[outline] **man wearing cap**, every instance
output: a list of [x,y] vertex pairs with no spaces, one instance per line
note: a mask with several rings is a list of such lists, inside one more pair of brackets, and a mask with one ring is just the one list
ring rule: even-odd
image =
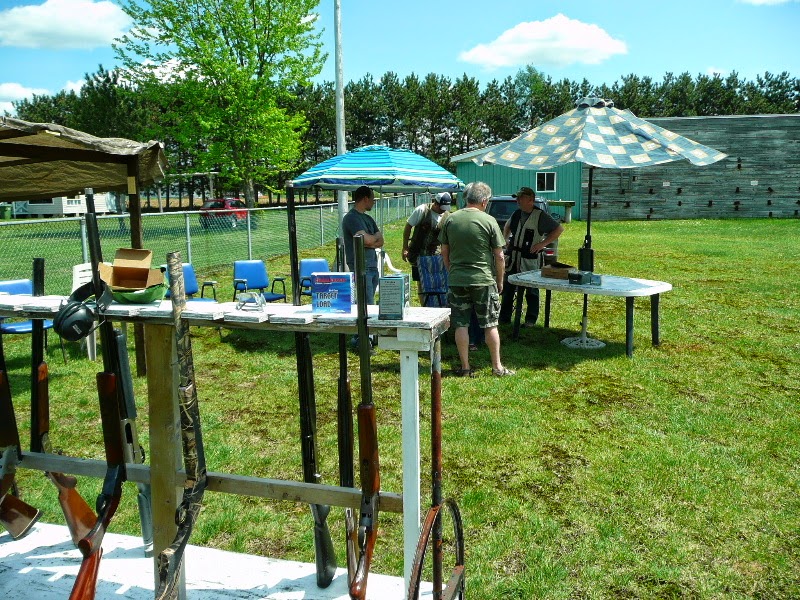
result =
[[[519,208],[511,216],[505,224],[503,233],[506,244],[505,284],[503,290],[499,320],[501,324],[511,322],[514,298],[517,287],[508,283],[508,276],[522,272],[541,269],[544,263],[544,250],[547,245],[555,241],[564,231],[563,226],[558,223],[546,212],[535,206],[535,193],[531,188],[523,186],[513,197],[517,199]],[[538,318],[539,308],[539,290],[535,288],[526,288],[525,297],[527,308],[525,319],[525,326],[532,327]]]
[[[403,233],[403,242],[402,257],[404,261],[412,263],[412,280],[419,283],[420,277],[417,262],[418,256],[430,256],[440,253],[439,233],[452,203],[451,195],[447,192],[436,193],[431,203],[422,204],[416,207],[407,220]],[[423,297],[420,292],[419,297],[421,306],[423,303]]]

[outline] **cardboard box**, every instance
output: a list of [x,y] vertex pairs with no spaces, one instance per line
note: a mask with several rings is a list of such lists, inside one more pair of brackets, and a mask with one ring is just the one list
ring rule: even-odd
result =
[[160,269],[151,269],[152,251],[140,249],[120,248],[116,252],[112,266],[101,262],[99,269],[101,278],[111,287],[112,291],[123,292],[129,292],[143,290],[155,285],[164,283],[164,275]]
[[353,274],[348,272],[322,272],[311,274],[312,313],[350,313],[355,298]]
[[568,279],[570,271],[575,271],[575,267],[570,265],[557,262],[555,262],[550,265],[545,265],[541,270],[541,276],[543,277],[561,279]]
[[397,274],[380,278],[379,289],[379,320],[403,320],[406,308],[410,305],[410,278],[408,274]]

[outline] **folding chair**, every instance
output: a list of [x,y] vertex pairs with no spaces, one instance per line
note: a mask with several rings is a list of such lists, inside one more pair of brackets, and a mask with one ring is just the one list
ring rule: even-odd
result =
[[443,259],[441,255],[435,255],[431,256],[422,256],[418,257],[417,262],[420,278],[419,283],[421,297],[423,306],[432,306],[431,302],[434,298],[438,301],[438,306],[443,307],[447,305],[448,278],[448,274],[445,268]]
[[[85,283],[92,281],[92,268],[91,263],[82,263],[73,266],[72,288],[72,292]],[[81,345],[85,345],[89,359],[95,361],[97,356],[96,347],[96,331],[93,330],[88,336],[81,341]]]
[[311,258],[309,259],[301,259],[299,267],[299,280],[301,300],[302,302],[302,296],[312,296],[311,288],[311,274],[317,272],[330,272],[330,267],[328,261],[321,258]]
[[385,276],[387,270],[393,273],[398,274],[403,272],[402,270],[394,267],[392,263],[391,259],[387,252],[381,248],[377,248],[376,251],[378,262],[379,272],[380,276]]
[[[182,263],[184,285],[187,302],[217,302],[216,291],[217,281],[213,280],[208,280],[203,282],[202,286],[199,285],[193,265],[190,263]],[[210,288],[212,297],[208,298],[204,296],[206,288]],[[165,264],[161,266],[165,268],[165,273],[168,283],[168,271]],[[170,292],[167,291],[165,298],[170,298]],[[195,297],[199,292],[201,297]]]
[[[241,260],[234,262],[233,285],[234,289],[233,294],[233,300],[235,300],[237,293],[254,290],[258,290],[266,302],[274,302],[279,300],[286,301],[285,277],[277,277],[273,278],[271,284],[266,265],[263,260]],[[282,287],[282,293],[275,292],[275,287],[276,283],[280,283]]]
[[[19,280],[10,280],[0,281],[0,293],[15,295],[15,294],[33,296],[33,281],[29,279],[21,279]],[[32,334],[33,330],[33,320],[29,319],[25,320],[9,320],[6,318],[0,318],[0,334],[4,335],[9,334]],[[54,322],[50,319],[42,319],[45,332],[45,346],[47,346],[47,330],[52,329]],[[62,341],[60,337],[62,356],[66,364],[66,355]]]

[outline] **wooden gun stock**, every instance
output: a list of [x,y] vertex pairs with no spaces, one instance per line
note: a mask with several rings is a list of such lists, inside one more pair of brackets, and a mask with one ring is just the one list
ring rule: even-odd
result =
[[15,484],[15,467],[19,457],[20,444],[9,384],[5,368],[5,362],[2,347],[2,340],[0,340],[0,449],[2,456],[0,486],[0,522],[14,540],[19,539],[27,533],[40,516],[40,511],[13,495]]
[[377,537],[378,502],[380,486],[376,410],[374,404],[358,407],[360,473],[362,488],[362,498],[358,534],[359,557],[354,577],[350,585],[350,596],[355,600],[363,600],[366,595],[367,578]]
[[21,500],[12,494],[10,488],[0,499],[0,522],[14,540],[18,539],[24,536],[36,522],[40,516],[40,511]]
[[77,546],[80,540],[88,535],[97,520],[96,516],[84,499],[77,491],[77,478],[60,473],[49,472],[45,474],[56,487],[58,491],[58,497],[73,543]]
[[102,556],[102,548],[97,551],[84,560],[81,565],[70,595],[69,600],[92,600],[95,598],[97,581],[101,556]]

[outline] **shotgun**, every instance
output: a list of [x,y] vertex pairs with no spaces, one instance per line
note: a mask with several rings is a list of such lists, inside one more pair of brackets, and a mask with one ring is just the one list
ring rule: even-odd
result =
[[[72,598],[93,599],[103,537],[119,505],[122,493],[122,486],[127,476],[120,423],[121,386],[118,376],[120,365],[113,325],[109,320],[103,320],[99,326],[104,370],[96,375],[105,456],[107,467],[101,491],[96,500],[97,517],[90,531],[77,544],[83,555],[83,560],[73,588]],[[91,191],[87,189],[86,197],[89,210],[86,215],[87,234],[92,268],[92,280],[96,298],[100,298],[104,290],[98,267],[102,259],[98,227]]]
[[[141,464],[145,463],[145,453],[143,448],[139,443],[136,425],[137,411],[134,394],[133,382],[125,334],[119,330],[114,331],[120,363],[121,389],[122,401],[120,407],[122,436],[124,441],[124,451],[126,463]],[[137,497],[145,556],[152,556],[153,546],[153,528],[151,504],[151,485],[137,482],[138,493]]]
[[[355,488],[353,435],[352,396],[351,385],[348,368],[348,347],[347,334],[339,333],[338,341],[339,375],[337,393],[337,435],[339,462],[339,481],[341,487]],[[357,562],[356,550],[357,546],[357,531],[353,509],[348,507],[345,511],[345,528],[346,558],[348,573],[348,581],[352,581],[355,574]],[[337,238],[336,269],[341,272],[346,270],[344,254],[344,242],[342,238]]]
[[25,535],[40,517],[40,511],[34,507],[24,502],[15,495],[16,483],[15,479],[16,465],[21,458],[21,446],[6,368],[2,339],[0,334],[0,450],[2,457],[0,464],[0,522],[13,539],[19,539]]
[[357,539],[359,555],[355,573],[350,585],[350,595],[353,600],[363,600],[366,595],[367,580],[377,535],[377,527],[380,485],[376,411],[372,395],[371,367],[370,363],[371,349],[367,323],[366,274],[363,235],[354,236],[355,252],[358,339],[358,347],[360,363],[361,399],[357,409],[361,490],[362,494]]
[[[49,436],[50,421],[49,400],[49,375],[48,366],[44,358],[44,329],[42,320],[34,320],[32,335],[31,396],[31,452],[53,453]],[[56,487],[58,491],[58,498],[72,539],[75,544],[88,533],[94,524],[96,518],[92,510],[76,489],[77,479],[62,473],[46,472],[45,474]],[[44,282],[45,264],[43,258],[35,258],[33,265],[33,295],[39,296],[44,294]]]
[[[431,351],[431,452],[432,504],[426,515],[420,534],[412,566],[406,600],[418,600],[423,576],[423,563],[429,547],[432,555],[432,600],[452,600],[456,598],[463,600],[465,588],[464,543],[463,526],[459,508],[453,499],[443,499],[442,486],[442,387],[441,364],[441,339],[437,339]],[[448,547],[452,547],[455,564],[446,583],[443,578],[443,551],[444,541],[442,521],[442,513],[448,513],[453,529],[452,543],[448,542]]]
[[[299,395],[301,448],[304,482],[309,483],[320,483],[321,479],[317,466],[316,402],[315,397],[312,354],[310,344],[310,335],[306,332],[295,332],[295,340]],[[327,588],[333,579],[337,566],[335,553],[327,519],[331,506],[319,504],[309,504],[314,524],[314,537],[317,586],[321,588]],[[287,185],[287,212],[290,241],[290,259],[292,275],[293,305],[300,305],[299,263],[297,253],[295,208],[293,187]]]
[[155,596],[157,600],[164,600],[174,595],[184,551],[200,511],[207,482],[207,475],[193,360],[192,348],[188,323],[181,318],[186,302],[186,298],[181,257],[179,251],[167,254],[170,291],[178,360],[180,420],[184,466],[186,475],[182,499],[176,511],[177,531],[172,544],[160,553],[157,560],[159,585]]

